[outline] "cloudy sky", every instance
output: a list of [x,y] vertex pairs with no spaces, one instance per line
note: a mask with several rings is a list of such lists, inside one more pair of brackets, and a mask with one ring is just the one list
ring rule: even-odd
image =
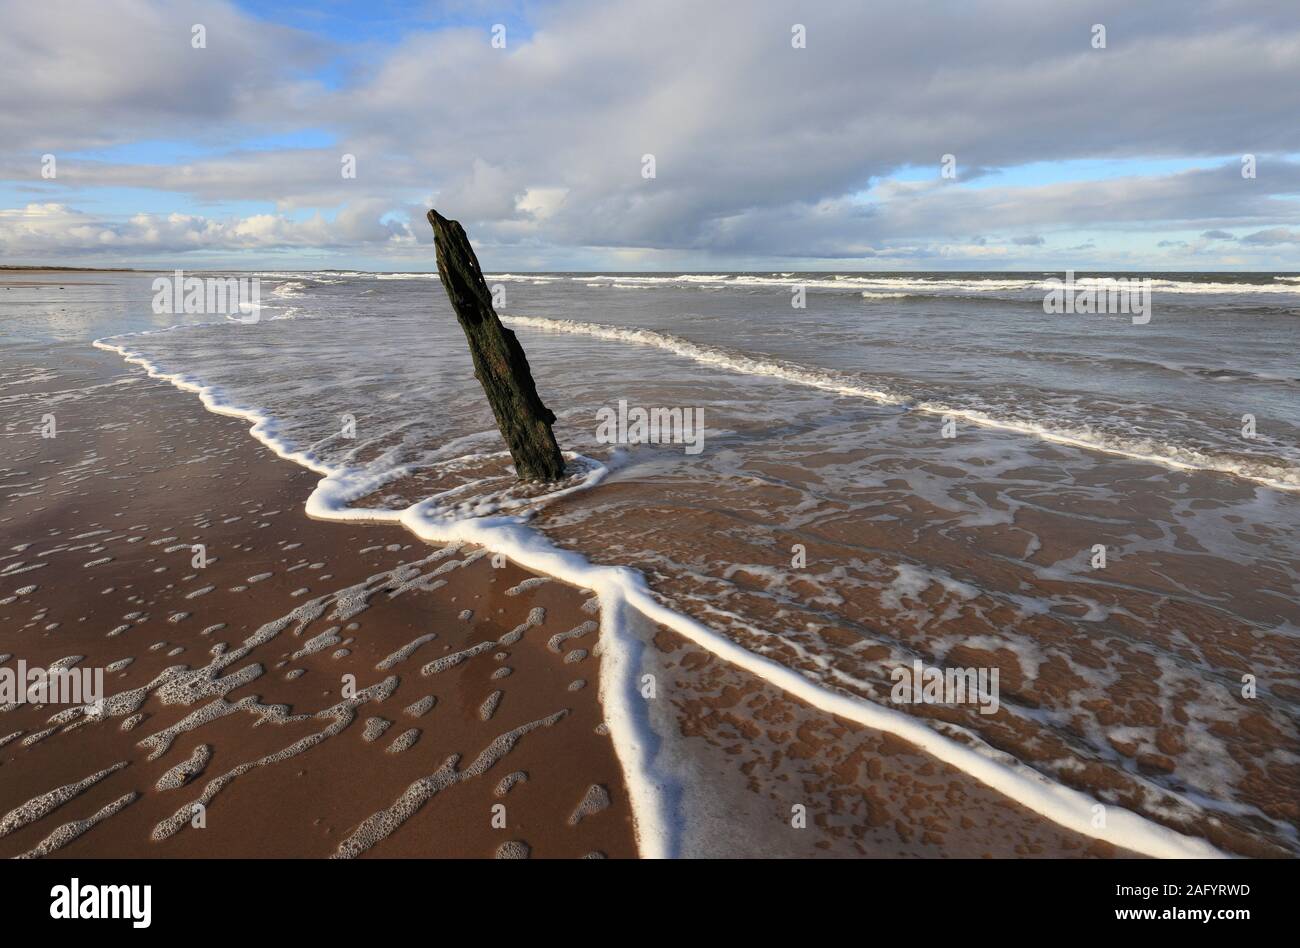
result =
[[[802,0],[593,0],[589,2],[207,2],[203,0],[0,0],[0,255],[5,263],[186,267],[433,269],[428,206],[464,222],[488,269],[1300,269],[1300,0]],[[1242,175],[1246,155],[1254,156],[1255,177]]]

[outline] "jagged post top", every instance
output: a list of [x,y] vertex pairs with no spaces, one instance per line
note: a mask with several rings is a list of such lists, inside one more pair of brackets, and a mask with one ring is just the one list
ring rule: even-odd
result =
[[514,333],[502,325],[493,305],[492,297],[472,247],[461,225],[431,209],[427,216],[434,231],[437,263],[441,281],[466,337],[478,378],[515,464],[519,477],[524,480],[557,481],[565,477],[565,463],[551,430],[556,416],[543,404],[537,392],[525,354]]
[[477,316],[478,310],[474,305],[462,306],[472,299],[481,307],[491,307],[491,294],[482,275],[476,256],[460,223],[442,216],[434,209],[430,209],[427,216],[435,235],[436,260],[440,277],[455,311],[462,319],[471,312]]

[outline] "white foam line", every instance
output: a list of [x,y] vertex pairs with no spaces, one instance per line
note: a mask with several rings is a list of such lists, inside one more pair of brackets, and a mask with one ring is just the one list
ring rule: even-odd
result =
[[[655,771],[655,737],[636,689],[638,643],[625,617],[625,609],[634,608],[650,621],[667,626],[699,646],[825,712],[896,735],[1062,827],[1149,856],[1165,858],[1223,857],[1222,853],[1205,840],[1184,835],[1120,807],[1106,806],[1104,827],[1094,826],[1095,799],[1053,781],[1022,764],[1016,768],[989,758],[937,732],[905,713],[831,690],[778,663],[751,652],[691,618],[671,610],[656,599],[640,573],[628,567],[597,566],[576,552],[560,549],[519,517],[449,519],[436,510],[436,497],[398,511],[354,509],[346,503],[371,491],[380,479],[350,479],[307,452],[294,451],[278,438],[272,420],[262,411],[223,404],[220,390],[179,373],[166,373],[141,354],[108,339],[95,340],[95,347],[114,352],[181,390],[196,393],[209,411],[250,421],[250,433],[275,454],[323,475],[306,503],[306,514],[318,519],[350,522],[399,523],[425,542],[468,542],[506,556],[524,568],[597,593],[603,615],[600,699],[614,747],[627,776],[640,852],[650,858],[670,857],[679,854],[678,823],[668,802],[674,795],[663,792],[671,779]],[[587,488],[603,477],[604,468],[593,471],[563,494]]]
[[633,608],[648,620],[669,627],[697,645],[820,710],[900,737],[1063,828],[1156,858],[1222,858],[1224,854],[1204,840],[1187,836],[1120,807],[1105,806],[1105,826],[1095,827],[1097,801],[1021,765],[1014,767],[990,758],[935,731],[905,713],[826,688],[784,665],[756,654],[658,601],[639,572],[625,567],[598,566],[573,551],[560,549],[519,518],[446,519],[428,513],[428,500],[398,512],[341,508],[314,494],[308,501],[308,514],[320,519],[400,524],[428,543],[470,543],[506,556],[524,568],[597,593],[602,613],[601,704],[618,756],[627,775],[641,854],[658,859],[678,854],[677,822],[663,791],[671,779],[655,770],[655,736],[647,724],[644,703],[636,691],[638,641],[631,632],[624,610]]
[[627,328],[572,320],[513,315],[501,317],[508,324],[546,331],[585,335],[604,340],[644,345],[663,349],[700,363],[744,374],[770,377],[842,395],[865,398],[882,404],[901,405],[930,414],[955,416],[977,426],[1013,432],[1056,443],[1154,464],[1181,471],[1203,471],[1240,477],[1278,490],[1300,492],[1300,469],[1289,469],[1282,479],[1250,470],[1232,461],[1221,460],[1192,449],[1177,449],[1194,460],[1186,461],[1171,456],[1073,435],[1034,424],[996,419],[981,412],[955,408],[932,402],[913,403],[902,397],[871,388],[826,370],[820,370],[785,362],[742,355],[652,330]]
[[[292,450],[278,434],[278,427],[272,417],[261,410],[242,407],[227,403],[221,389],[181,373],[167,373],[141,353],[115,341],[190,328],[182,325],[97,339],[92,342],[94,347],[119,354],[127,363],[142,366],[149,377],[166,381],[182,391],[197,394],[204,407],[213,413],[242,419],[250,423],[250,434],[277,455],[323,476],[316,490],[329,483],[331,497],[343,500],[364,496],[383,484],[403,475],[406,469],[396,468],[377,477],[350,479],[326,464],[313,452]],[[197,324],[204,326],[224,325],[220,323]]]
[[[1057,284],[1038,279],[958,278],[873,276],[864,274],[806,275],[783,274],[779,277],[739,274],[623,275],[585,274],[570,276],[570,280],[597,286],[619,283],[655,286],[805,287],[809,288],[851,290],[859,288],[901,288],[918,291],[944,291],[938,295],[947,295],[951,292],[978,292],[1012,290],[1053,290]],[[1173,294],[1292,294],[1300,292],[1300,288],[1278,284],[1201,282],[1149,278],[1154,291]],[[1149,279],[1139,274],[1123,274],[1119,276],[1081,277],[1075,279],[1075,285],[1106,287],[1121,284],[1117,281]],[[1274,277],[1282,282],[1297,278]],[[523,279],[520,275],[500,276]]]
[[935,731],[907,714],[869,701],[824,688],[794,670],[747,650],[690,618],[678,614],[659,603],[643,584],[629,594],[630,603],[650,619],[668,626],[724,660],[746,670],[820,710],[899,737],[1066,829],[1157,858],[1223,858],[1223,854],[1205,840],[1189,837],[1117,806],[1104,807],[1105,827],[1094,826],[1097,800],[1057,783],[1023,765],[1014,768],[983,755]]
[[767,376],[840,394],[866,398],[885,404],[906,404],[905,399],[880,390],[872,389],[833,374],[775,360],[743,356],[652,330],[628,328],[571,320],[529,316],[512,315],[500,317],[508,324],[548,331],[585,335],[609,341],[640,344],[666,350],[701,363],[745,374]]
[[[651,857],[673,856],[678,850],[675,821],[664,805],[668,795],[660,792],[667,779],[654,772],[653,733],[646,727],[644,706],[636,691],[635,643],[622,611],[632,607],[650,621],[665,625],[701,647],[820,710],[899,737],[1066,829],[1150,856],[1165,858],[1223,857],[1222,853],[1203,839],[1189,837],[1117,806],[1105,807],[1104,827],[1094,826],[1097,800],[1054,782],[1023,765],[1014,767],[990,758],[935,731],[905,713],[823,687],[794,670],[756,654],[657,600],[638,571],[623,567],[596,566],[578,553],[559,548],[515,517],[451,521],[427,515],[423,502],[397,514],[397,520],[427,542],[465,542],[499,551],[523,567],[596,592],[602,607],[602,625],[615,647],[602,649],[601,702],[624,770],[638,777],[629,782],[641,851]],[[343,519],[366,519],[367,511],[347,510]]]

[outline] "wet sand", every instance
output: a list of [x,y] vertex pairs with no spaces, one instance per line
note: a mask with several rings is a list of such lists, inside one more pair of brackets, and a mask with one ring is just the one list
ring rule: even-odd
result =
[[[558,500],[540,519],[549,536],[591,554],[611,535],[643,553],[651,582],[668,603],[747,647],[830,687],[892,706],[890,670],[917,655],[929,665],[999,670],[1001,705],[987,716],[977,702],[907,704],[906,712],[951,735],[969,734],[1073,788],[1241,856],[1276,857],[1291,855],[1280,842],[1300,819],[1290,670],[1297,666],[1297,639],[1288,633],[1287,563],[1264,558],[1246,564],[1212,557],[1189,539],[1178,553],[1134,553],[1083,580],[1039,567],[1065,560],[1101,537],[1113,551],[1126,525],[1142,522],[1142,514],[1099,506],[1081,524],[1040,497],[1051,473],[1040,470],[999,490],[1032,497],[1014,526],[961,530],[946,511],[898,486],[855,509],[823,500],[815,516],[805,509],[800,527],[762,527],[763,492],[777,493],[795,481],[795,472],[783,472],[777,486],[736,482],[726,503],[717,502],[718,483],[676,482],[668,492],[661,484],[633,479],[603,483],[590,512],[582,495]],[[1251,487],[1201,474],[1197,497],[1249,495]],[[1218,807],[1197,788],[1216,779],[1255,809]],[[1148,504],[1150,534],[1181,518],[1154,490]],[[1251,674],[1267,684],[1259,701],[1244,699],[1241,685]],[[791,568],[790,553],[797,543],[805,551],[807,568]],[[1095,478],[1122,476],[1117,462]],[[1178,801],[1180,797],[1205,804],[1199,813]]]
[[[42,852],[80,857],[479,857],[628,857],[637,853],[632,809],[615,749],[601,722],[597,604],[588,593],[528,573],[472,548],[429,548],[399,528],[314,522],[301,509],[317,476],[271,455],[249,437],[243,422],[206,413],[197,401],[103,353],[89,351],[8,393],[22,408],[6,426],[0,470],[0,624],[5,665],[106,667],[106,713],[94,720],[66,707],[19,705],[0,714],[0,857]],[[898,739],[818,713],[663,629],[645,627],[642,664],[660,683],[649,713],[662,739],[661,762],[677,781],[683,855],[782,856],[1106,856],[1127,854],[1060,828]],[[37,801],[110,770],[49,809]],[[57,416],[58,436],[43,439],[37,429],[46,411]],[[193,544],[204,544],[207,566],[193,567]],[[203,828],[194,826],[194,803],[202,803]]]
[[[127,764],[49,814],[0,838],[0,857],[27,853],[63,823],[84,819],[132,792],[140,797],[57,851],[68,856],[331,856],[369,818],[393,806],[412,784],[450,765],[457,779],[366,852],[379,856],[494,856],[500,847],[541,857],[636,854],[629,807],[611,742],[599,729],[598,657],[566,662],[566,655],[594,646],[594,630],[569,640],[558,654],[546,648],[547,638],[593,621],[581,593],[552,582],[514,591],[529,575],[507,564],[495,569],[481,551],[428,548],[397,528],[342,526],[311,521],[301,505],[316,477],[263,451],[236,421],[208,414],[193,400],[93,353],[49,387],[108,385],[77,399],[53,395],[60,430],[53,440],[18,431],[5,439],[0,602],[1,651],[43,668],[72,655],[84,669],[131,663],[106,675],[108,716],[88,724],[76,719],[29,744],[63,708],[20,705],[1,715],[0,814],[118,763]],[[159,841],[154,831],[223,776],[332,729],[338,730],[301,751],[239,774],[206,801],[206,828],[183,828]],[[159,676],[181,667],[209,669],[190,694],[169,695]],[[177,787],[159,790],[159,780],[203,746],[211,758]],[[431,664],[520,630],[524,634],[439,672]],[[226,658],[267,624],[287,616],[284,629],[230,663]],[[206,708],[228,713],[160,742],[156,738]],[[610,805],[569,825],[592,786],[601,787]],[[141,702],[114,707],[112,697],[144,687]],[[206,546],[207,568],[192,568],[195,543]],[[358,699],[343,698],[346,676],[354,678]]]

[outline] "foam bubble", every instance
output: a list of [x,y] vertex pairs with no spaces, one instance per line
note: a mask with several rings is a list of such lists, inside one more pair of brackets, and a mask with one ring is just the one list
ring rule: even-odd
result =
[[498,847],[495,854],[495,858],[500,859],[528,859],[530,855],[531,850],[527,843],[517,840],[512,840],[503,843]]
[[494,716],[503,695],[502,690],[496,690],[490,694],[480,706],[478,710],[479,718],[484,721],[488,721]]
[[438,699],[433,695],[429,695],[416,701],[404,709],[404,713],[411,717],[417,718],[426,715],[435,705]]
[[570,826],[577,826],[583,819],[594,815],[608,808],[611,804],[609,793],[603,785],[593,784],[588,789],[583,799],[567,820]]
[[102,821],[111,817],[139,798],[139,793],[131,791],[101,808],[89,817],[63,824],[55,830],[35,847],[15,858],[26,859],[43,857],[67,845]]
[[396,754],[404,752],[415,744],[421,733],[420,729],[412,728],[405,731],[400,735],[387,747],[386,752],[390,754]]
[[161,791],[179,788],[201,773],[212,757],[212,748],[206,744],[199,744],[188,759],[177,764],[164,773],[156,783],[156,789]]
[[377,664],[376,668],[380,670],[387,670],[406,659],[423,645],[437,638],[436,633],[429,633],[416,638],[388,656]]
[[526,782],[528,778],[526,772],[522,771],[515,771],[502,778],[494,789],[494,795],[498,797],[503,797],[518,783]]
[[6,814],[0,821],[0,838],[37,821],[82,793],[90,787],[127,766],[128,761],[121,761],[109,767],[92,774],[80,781],[62,786],[35,797]]

